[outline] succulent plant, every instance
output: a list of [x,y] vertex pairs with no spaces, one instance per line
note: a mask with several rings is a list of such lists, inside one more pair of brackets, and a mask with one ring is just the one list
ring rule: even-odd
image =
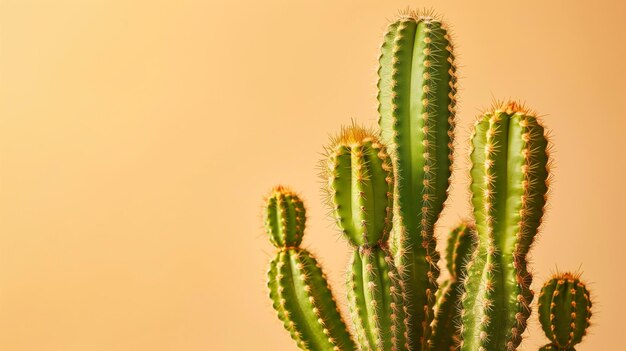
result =
[[[531,312],[532,279],[526,258],[540,227],[547,199],[550,162],[548,141],[543,127],[536,115],[517,101],[499,103],[478,118],[471,139],[471,200],[474,218],[462,223],[450,232],[445,258],[450,277],[438,284],[440,275],[435,226],[447,199],[452,167],[456,108],[457,70],[449,31],[441,19],[426,12],[407,12],[390,24],[381,47],[378,88],[379,132],[352,124],[344,129],[327,145],[322,167],[326,199],[337,226],[353,251],[347,278],[348,302],[353,329],[346,326],[320,266],[312,254],[300,247],[305,226],[305,211],[302,202],[294,192],[283,187],[274,188],[265,201],[265,225],[271,241],[278,250],[268,272],[268,285],[273,305],[285,327],[302,350],[321,351],[351,350],[376,351],[500,351],[518,349]],[[540,297],[540,317],[551,342],[541,349],[571,350],[584,334],[590,314],[589,294],[575,277],[559,279],[546,285]]]
[[562,350],[573,351],[575,345],[581,342],[589,327],[592,314],[592,303],[589,291],[586,286],[580,279],[580,274],[568,273],[558,273],[545,283],[541,290],[538,300],[539,319],[546,336],[550,339],[551,343],[543,347],[544,350]]

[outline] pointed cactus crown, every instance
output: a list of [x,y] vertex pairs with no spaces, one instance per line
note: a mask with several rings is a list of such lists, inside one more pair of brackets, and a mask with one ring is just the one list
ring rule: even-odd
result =
[[352,245],[357,246],[373,246],[387,241],[391,226],[394,178],[391,161],[384,146],[379,140],[377,135],[372,131],[353,124],[348,127],[343,128],[339,134],[331,140],[331,144],[326,149],[326,158],[323,162],[323,175],[328,202],[337,221],[339,226]]
[[305,226],[306,216],[305,209],[302,201],[297,194],[288,188],[280,185],[272,189],[266,198],[264,210],[264,221],[266,230],[273,245],[278,248],[298,247],[301,243]]
[[586,335],[592,313],[592,304],[589,291],[580,279],[580,274],[568,273],[557,274],[543,285],[538,301],[539,319],[546,336],[550,339],[555,350],[573,350],[574,346],[582,341],[582,338]]

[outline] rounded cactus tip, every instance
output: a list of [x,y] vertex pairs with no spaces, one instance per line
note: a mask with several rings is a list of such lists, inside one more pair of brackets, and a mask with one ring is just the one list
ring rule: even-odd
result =
[[442,16],[433,9],[429,8],[415,9],[408,8],[399,11],[399,15],[400,19],[412,19],[417,21],[428,20],[438,21],[442,21]]
[[303,202],[298,194],[288,187],[282,185],[278,185],[271,189],[265,200],[264,211],[264,225],[272,243],[278,248],[287,248],[299,246],[302,240],[306,218],[306,213]]
[[340,228],[344,234],[354,246],[370,246],[385,242],[391,228],[392,202],[394,180],[391,160],[384,145],[380,141],[377,133],[370,129],[353,124],[342,128],[339,134],[331,138],[331,142],[325,149],[325,157],[321,163],[323,182],[323,189],[326,195],[326,201]]
[[523,115],[536,117],[536,112],[528,107],[524,101],[518,100],[514,100],[494,100],[489,108],[483,110],[483,114],[482,112],[481,115],[490,115],[498,113],[504,113],[508,115],[519,114]]
[[585,284],[580,278],[580,273],[567,272],[556,274],[544,284],[541,290],[538,302],[539,319],[546,335],[551,341],[556,350],[570,350],[584,338],[590,325],[590,320],[592,313],[592,303],[590,293]]
[[453,280],[460,280],[464,279],[466,272],[466,267],[472,256],[478,244],[478,239],[475,224],[468,220],[463,220],[450,232],[446,254],[447,268]]

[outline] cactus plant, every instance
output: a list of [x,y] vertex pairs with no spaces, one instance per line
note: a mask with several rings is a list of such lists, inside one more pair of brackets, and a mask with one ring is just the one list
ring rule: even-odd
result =
[[592,313],[592,303],[589,292],[579,275],[567,272],[568,273],[557,274],[545,283],[541,290],[538,301],[539,320],[546,335],[552,342],[541,349],[545,350],[573,351],[575,345],[581,342],[589,327]]
[[[390,24],[382,45],[378,72],[379,132],[353,125],[343,129],[326,149],[326,156],[322,163],[324,186],[333,217],[353,251],[347,278],[348,303],[356,337],[352,336],[342,318],[321,268],[311,253],[300,248],[304,227],[304,207],[296,194],[283,187],[274,188],[266,202],[265,219],[270,241],[279,249],[268,273],[270,296],[279,318],[301,349],[316,351],[354,350],[399,351],[497,351],[518,349],[531,312],[532,292],[527,256],[540,227],[547,197],[550,159],[544,129],[535,114],[517,102],[499,103],[481,116],[475,125],[471,141],[471,200],[475,224],[463,223],[450,233],[446,257],[450,278],[438,285],[440,256],[436,248],[435,227],[446,200],[452,170],[457,81],[456,66],[449,31],[441,20],[426,12],[409,12]],[[570,290],[561,293],[562,285],[549,283],[543,290],[558,291],[556,297],[569,294],[576,298],[568,335],[564,301],[555,299],[539,306],[545,329],[552,342],[541,350],[571,350],[582,337],[590,316],[588,294],[579,281],[570,287],[570,278],[563,278]],[[540,300],[555,297],[554,292],[542,293]]]
[[477,242],[474,224],[463,222],[451,231],[448,239],[446,255],[447,268],[450,274],[450,278],[446,280],[441,284],[437,293],[437,298],[435,306],[435,317],[432,324],[433,333],[432,333],[429,341],[430,345],[430,350],[437,351],[443,351],[456,350],[460,343],[460,337],[458,328],[461,324],[461,320],[459,311],[460,307],[460,300],[463,290],[463,281],[466,275],[466,266],[470,258],[476,247]]
[[439,259],[434,234],[434,227],[446,199],[452,167],[452,142],[456,104],[456,69],[451,41],[446,25],[429,13],[415,12],[402,17],[390,25],[384,39],[379,60],[378,107],[382,141],[388,145],[397,177],[394,193],[394,233],[392,245],[410,304],[406,305],[409,316],[409,338],[412,350],[426,350],[432,320],[439,270],[437,264]]
[[338,225],[354,249],[351,266],[348,271],[348,284],[349,304],[361,350],[396,350],[407,347],[405,331],[408,323],[403,310],[403,288],[387,245],[391,225],[392,195],[394,180],[391,162],[385,148],[373,132],[353,124],[341,132],[326,149],[327,157],[324,162],[325,180],[329,203]]
[[279,186],[273,189],[268,196],[264,210],[265,226],[271,242],[278,249],[268,271],[268,286],[273,306],[286,329],[302,350],[354,350],[356,347],[339,311],[321,267],[311,253],[300,247],[305,226],[305,211],[303,203],[297,194],[285,187]]
[[462,351],[484,350],[489,351],[513,350],[520,344],[522,333],[525,329],[533,294],[530,288],[532,277],[527,268],[527,255],[539,227],[546,202],[548,171],[548,144],[543,128],[533,113],[516,102],[497,105],[477,120],[473,131],[471,157],[471,180],[472,201],[479,240],[478,248],[470,261],[465,286],[466,291],[462,300]]

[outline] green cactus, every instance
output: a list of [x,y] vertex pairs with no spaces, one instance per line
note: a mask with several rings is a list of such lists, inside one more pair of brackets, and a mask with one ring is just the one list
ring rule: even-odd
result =
[[556,275],[545,283],[541,290],[538,300],[539,319],[546,335],[552,343],[543,347],[544,350],[562,350],[573,351],[575,345],[581,342],[589,327],[592,313],[592,302],[588,290],[578,274],[568,273]]
[[321,351],[355,350],[356,347],[340,313],[324,274],[320,266],[313,255],[305,249],[299,247],[305,226],[305,209],[298,195],[285,187],[279,186],[272,190],[266,201],[264,210],[265,226],[271,242],[278,248],[275,258],[271,261],[268,273],[268,286],[273,306],[286,329],[302,350]]
[[397,178],[394,194],[394,222],[392,244],[397,266],[402,274],[407,295],[411,302],[407,306],[410,326],[409,335],[411,349],[418,350],[426,349],[432,319],[439,272],[437,265],[439,259],[434,234],[434,227],[446,199],[451,172],[454,119],[456,108],[456,69],[450,36],[446,25],[430,13],[407,13],[389,26],[381,48],[378,85],[379,119],[382,140],[389,148]]
[[391,161],[384,147],[373,132],[355,125],[342,130],[326,149],[327,156],[323,163],[328,201],[340,228],[349,242],[355,249],[348,275],[348,300],[359,344],[362,350],[394,350],[405,349],[406,340],[405,333],[407,321],[404,314],[402,293],[403,288],[387,245],[391,224],[393,183],[394,179]]
[[542,126],[532,112],[514,102],[499,105],[479,118],[473,131],[471,157],[471,180],[472,201],[479,240],[479,244],[468,266],[468,275],[465,281],[466,292],[462,300],[462,351],[486,350],[491,351],[513,350],[520,344],[522,333],[525,329],[533,294],[530,288],[532,277],[527,268],[527,254],[540,225],[546,199],[548,174],[548,143]]
[[[389,26],[381,48],[378,88],[379,133],[354,125],[343,129],[327,148],[322,167],[327,200],[337,224],[353,250],[347,280],[348,302],[356,343],[344,323],[320,267],[310,253],[300,247],[304,230],[304,207],[296,194],[278,186],[267,199],[265,223],[272,243],[279,249],[268,273],[270,296],[280,319],[300,348],[313,351],[340,350],[380,351],[513,351],[519,346],[530,315],[533,293],[530,288],[532,277],[527,266],[527,256],[541,223],[548,191],[549,163],[548,141],[536,115],[515,101],[497,105],[476,122],[471,141],[471,186],[474,224],[463,223],[450,233],[446,257],[450,278],[438,285],[439,271],[434,229],[446,201],[452,167],[453,141],[455,124],[457,79],[455,60],[449,32],[441,20],[424,11],[403,14]],[[540,318],[551,342],[540,350],[573,351],[589,324],[591,302],[587,291],[575,276],[566,276],[546,284],[540,297]]]
[[467,222],[463,222],[451,231],[448,241],[446,256],[447,268],[450,274],[450,278],[441,284],[437,293],[437,298],[434,310],[435,316],[432,325],[432,333],[429,341],[431,351],[443,351],[456,350],[461,341],[458,328],[461,324],[460,312],[460,298],[463,291],[463,281],[466,275],[465,268],[477,244],[475,229],[474,225]]

